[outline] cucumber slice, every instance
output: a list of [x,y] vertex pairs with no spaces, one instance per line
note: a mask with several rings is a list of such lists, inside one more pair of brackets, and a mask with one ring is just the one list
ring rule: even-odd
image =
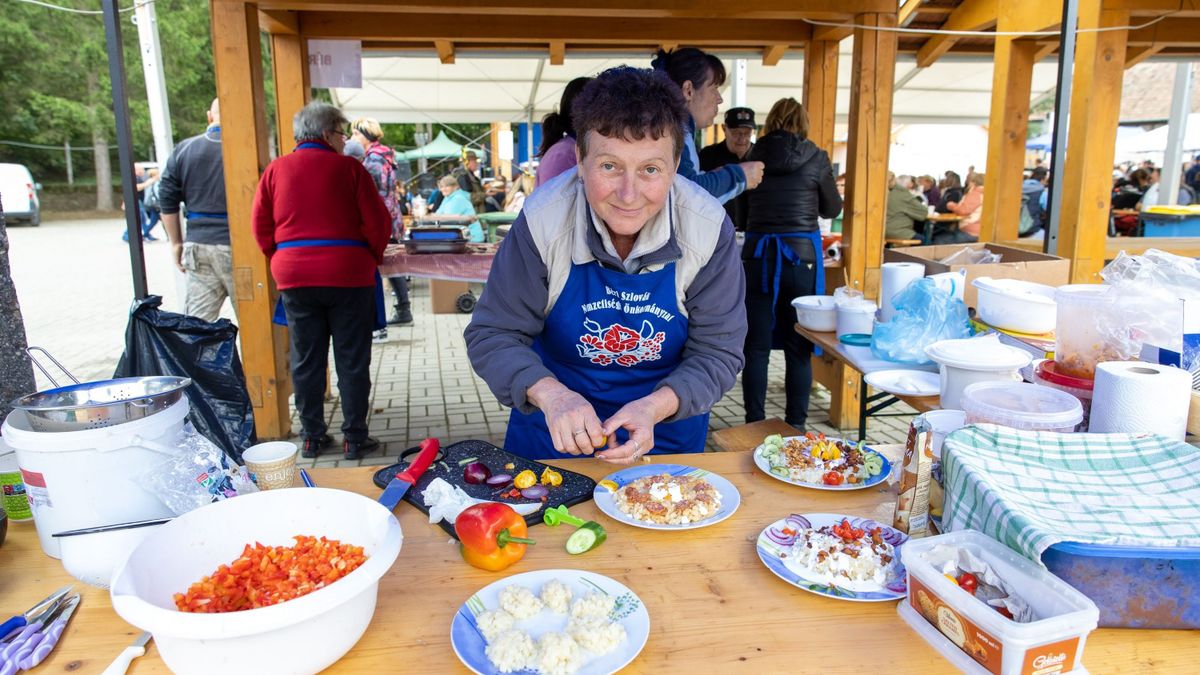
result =
[[569,554],[576,555],[585,553],[597,547],[605,541],[606,534],[602,527],[593,521],[589,521],[574,532],[566,541],[565,548]]

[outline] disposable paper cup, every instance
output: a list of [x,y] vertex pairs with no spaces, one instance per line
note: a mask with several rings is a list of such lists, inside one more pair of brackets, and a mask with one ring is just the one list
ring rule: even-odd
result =
[[243,452],[243,460],[261,490],[278,489],[292,487],[295,479],[298,448],[294,443],[284,441],[282,442],[269,442],[256,445]]

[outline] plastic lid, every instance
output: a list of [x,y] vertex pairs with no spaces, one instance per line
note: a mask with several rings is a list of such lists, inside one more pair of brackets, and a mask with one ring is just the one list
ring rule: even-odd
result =
[[1082,421],[1083,413],[1080,401],[1069,393],[1055,389],[1026,383],[994,381],[976,383],[968,386],[963,392],[961,401],[969,422],[986,422],[1030,431],[1064,429],[1072,429]]
[[1032,355],[1018,348],[1002,344],[995,333],[980,337],[964,339],[942,340],[926,347],[925,352],[929,358],[942,365],[969,370],[993,371],[998,370],[1015,370],[1026,367],[1032,360]]
[[1090,391],[1094,389],[1095,380],[1075,376],[1060,372],[1058,364],[1052,360],[1043,360],[1038,363],[1035,374],[1042,380],[1055,385]]
[[1056,304],[1054,300],[1056,289],[1047,285],[1013,279],[994,279],[990,277],[983,277],[973,280],[972,285],[978,289],[992,291],[1011,298],[1045,306],[1052,306]]

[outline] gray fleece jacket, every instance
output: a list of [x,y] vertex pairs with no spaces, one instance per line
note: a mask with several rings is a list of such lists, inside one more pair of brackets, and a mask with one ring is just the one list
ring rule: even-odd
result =
[[528,414],[534,410],[525,393],[539,379],[553,376],[530,346],[565,286],[572,265],[597,261],[608,268],[634,274],[657,271],[674,261],[678,311],[688,318],[688,335],[680,365],[658,385],[671,387],[680,400],[679,409],[669,422],[705,413],[733,386],[744,363],[743,348],[746,331],[745,280],[736,247],[732,224],[720,203],[692,181],[677,175],[665,208],[640,233],[633,250],[623,263],[617,256],[607,231],[588,204],[574,168],[539,187],[529,198],[498,251],[485,288],[464,334],[472,366],[502,403]]

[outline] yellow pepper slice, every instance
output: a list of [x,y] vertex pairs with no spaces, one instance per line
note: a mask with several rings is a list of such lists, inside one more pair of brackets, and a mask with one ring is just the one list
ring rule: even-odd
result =
[[549,467],[547,467],[541,475],[540,482],[544,485],[550,486],[552,487],[561,485],[563,481],[562,475],[558,472]]
[[598,485],[612,492],[616,492],[620,487],[612,480],[605,479],[598,482]]
[[528,488],[537,483],[538,479],[536,474],[531,470],[524,470],[517,475],[514,479],[515,488],[522,489]]

